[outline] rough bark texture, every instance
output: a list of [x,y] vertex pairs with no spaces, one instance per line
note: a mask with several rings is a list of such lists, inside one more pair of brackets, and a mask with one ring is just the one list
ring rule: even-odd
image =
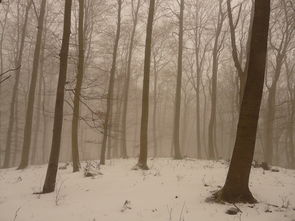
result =
[[100,164],[105,164],[105,156],[107,141],[108,136],[110,135],[109,124],[111,116],[111,112],[113,96],[114,85],[116,68],[116,64],[118,47],[120,37],[121,21],[121,13],[122,1],[118,0],[118,5],[117,26],[116,34],[113,51],[112,65],[110,73],[109,85],[108,89],[107,102],[107,107],[105,119],[103,127],[104,127],[103,141],[102,142],[100,158]]
[[35,93],[38,74],[39,61],[40,57],[42,38],[43,30],[43,26],[45,14],[46,0],[42,0],[40,8],[40,13],[38,18],[37,37],[35,47],[33,63],[30,86],[28,97],[28,101],[26,113],[26,116],[24,132],[24,137],[22,149],[21,162],[18,168],[19,169],[23,169],[27,167],[29,162],[29,157],[31,142],[32,127],[33,117],[34,107]]
[[175,159],[182,159],[182,157],[180,151],[179,133],[180,123],[180,119],[181,99],[181,94],[182,74],[182,65],[183,45],[183,20],[184,4],[184,0],[181,0],[180,3],[179,27],[179,31],[178,50],[178,55],[177,76],[176,88],[175,103],[174,121],[173,136],[174,156]]
[[265,68],[267,49],[267,44],[270,10],[270,0],[255,0],[255,12],[254,16],[250,50],[249,65],[246,84],[240,112],[238,125],[235,145],[228,173],[224,187],[216,195],[219,200],[230,202],[243,202],[254,203],[256,202],[249,189],[249,178],[255,146],[257,127],[258,123],[260,106],[262,97],[265,72]]
[[71,30],[71,12],[72,0],[65,0],[64,18],[63,33],[62,44],[60,54],[60,66],[58,84],[56,97],[55,112],[54,117],[53,134],[52,143],[50,157],[47,170],[46,177],[42,193],[49,193],[54,191],[56,183],[56,177],[58,166],[59,157],[60,151],[61,138],[63,118],[64,91],[66,79],[68,60],[69,42]]
[[147,163],[148,143],[148,124],[149,102],[149,91],[150,69],[151,54],[152,40],[152,36],[153,24],[155,4],[155,0],[150,0],[149,10],[148,17],[146,33],[145,53],[144,62],[144,74],[143,81],[142,104],[141,124],[140,133],[140,150],[139,159],[137,165],[138,168],[143,169],[148,169]]
[[72,130],[72,154],[73,168],[73,172],[75,172],[79,171],[80,165],[79,157],[78,138],[78,134],[80,115],[80,99],[81,89],[83,81],[84,69],[84,0],[79,0],[79,12],[78,33],[78,49],[79,53],[77,69],[76,84],[74,92],[74,105],[73,109]]

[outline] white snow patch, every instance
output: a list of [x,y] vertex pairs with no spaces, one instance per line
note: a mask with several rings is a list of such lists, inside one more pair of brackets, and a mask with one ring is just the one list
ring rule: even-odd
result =
[[32,166],[27,169],[19,171],[14,168],[0,170],[0,221],[50,221],[54,220],[71,221],[193,221],[197,220],[206,221],[295,221],[295,171],[279,168],[279,172],[264,171],[260,168],[252,168],[250,188],[253,194],[260,203],[250,209],[250,205],[240,204],[235,205],[243,212],[236,215],[229,215],[224,212],[234,206],[230,204],[214,204],[205,202],[206,197],[210,196],[211,192],[223,185],[228,167],[227,163],[198,160],[182,160],[160,159],[149,160],[150,171],[130,170],[136,163],[136,159],[107,161],[106,166],[101,166],[101,174],[94,177],[84,177],[82,169],[79,173],[72,173],[72,167],[58,171],[56,192],[50,194],[36,195],[31,193],[41,191],[46,171],[47,165],[37,166]]

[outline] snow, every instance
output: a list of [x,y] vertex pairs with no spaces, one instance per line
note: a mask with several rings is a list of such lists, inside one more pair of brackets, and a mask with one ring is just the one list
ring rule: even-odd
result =
[[72,173],[71,166],[64,170],[59,170],[57,180],[56,191],[50,194],[38,195],[31,193],[41,191],[46,171],[46,165],[38,166],[32,166],[27,169],[20,171],[13,168],[0,170],[0,221],[18,220],[23,221],[60,221],[147,221],[193,221],[197,220],[206,221],[232,221],[237,220],[248,221],[295,221],[295,171],[279,168],[279,172],[264,171],[260,168],[252,168],[250,188],[253,194],[259,202],[251,209],[251,205],[241,204],[236,205],[242,212],[235,215],[229,215],[224,212],[235,205],[225,204],[208,203],[204,200],[215,190],[219,188],[224,182],[228,167],[227,163],[210,161],[189,159],[183,160],[159,159],[149,160],[150,171],[130,170],[136,163],[136,159],[120,159],[108,161],[100,170],[101,174],[94,177],[84,177],[82,169],[79,173]]

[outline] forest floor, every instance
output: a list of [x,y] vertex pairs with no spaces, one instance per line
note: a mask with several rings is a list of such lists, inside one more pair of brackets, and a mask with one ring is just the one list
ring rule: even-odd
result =
[[[228,166],[227,162],[218,162],[188,159],[184,160],[162,159],[149,160],[150,171],[130,170],[136,163],[135,159],[122,160],[124,159],[107,161],[106,165],[100,168],[101,174],[94,177],[84,177],[84,172],[72,173],[72,166],[58,171],[56,190],[54,193],[41,195],[31,193],[41,191],[47,166],[32,166],[25,170],[7,169],[0,170],[0,221],[98,221],[210,221],[286,221],[295,221],[295,171],[279,168],[279,172],[264,171],[260,168],[252,168],[250,189],[260,203],[254,205],[242,204],[218,204],[205,202],[206,198],[214,191],[220,188],[224,183]],[[235,206],[242,211],[234,215],[225,214],[228,209]],[[84,162],[81,167],[86,167]]]

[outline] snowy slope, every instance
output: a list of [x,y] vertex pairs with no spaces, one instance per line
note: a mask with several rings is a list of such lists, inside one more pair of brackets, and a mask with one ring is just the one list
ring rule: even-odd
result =
[[169,159],[161,159],[149,160],[150,171],[130,170],[136,163],[136,159],[116,160],[107,161],[107,165],[101,168],[102,175],[92,178],[83,176],[83,171],[72,174],[70,165],[66,170],[58,170],[57,192],[44,195],[35,195],[31,193],[41,191],[46,171],[46,165],[40,166],[33,166],[20,172],[14,169],[0,170],[0,221],[10,221],[14,220],[25,221],[95,221],[208,221],[229,221],[233,220],[252,221],[295,221],[295,171],[279,168],[280,172],[264,171],[260,168],[252,169],[251,182],[251,190],[260,203],[252,208],[248,205],[236,204],[243,212],[236,215],[229,215],[224,212],[234,205],[227,204],[213,204],[205,202],[206,197],[224,183],[228,165],[221,162],[189,160],[178,161]]

